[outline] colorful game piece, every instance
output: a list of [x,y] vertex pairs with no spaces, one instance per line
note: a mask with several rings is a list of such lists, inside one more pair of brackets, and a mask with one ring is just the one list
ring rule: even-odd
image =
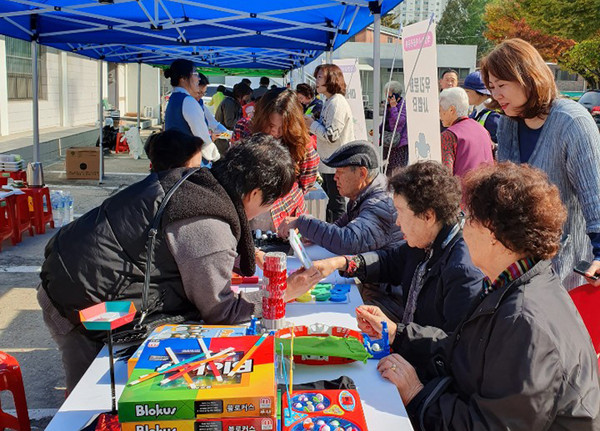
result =
[[314,294],[315,298],[315,300],[319,302],[323,302],[329,300],[331,296],[332,295],[328,292],[330,291],[321,291],[319,292]]
[[314,428],[314,424],[312,420],[313,419],[308,418],[303,421],[303,428],[309,430],[315,429]]
[[347,295],[348,294],[344,293],[333,292],[333,290],[329,297],[329,301],[334,302],[340,303],[343,302],[347,302],[348,300]]
[[301,303],[312,302],[314,298],[310,291],[309,291],[296,298],[296,301]]

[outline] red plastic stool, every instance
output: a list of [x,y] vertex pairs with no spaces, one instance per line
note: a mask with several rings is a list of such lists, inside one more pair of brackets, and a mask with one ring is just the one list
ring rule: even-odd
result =
[[15,358],[3,352],[0,352],[0,391],[8,390],[12,393],[16,410],[16,417],[2,411],[0,405],[0,429],[9,428],[19,431],[31,431],[31,429],[27,406],[21,371],[18,363]]
[[2,242],[8,239],[12,239],[13,235],[14,217],[14,212],[13,212],[9,202],[5,198],[1,198],[0,201],[0,252],[2,249]]
[[8,177],[13,178],[13,180],[22,180],[25,184],[27,179],[26,176],[26,171],[22,170],[18,170],[20,171],[0,171],[0,186],[6,185],[8,181]]
[[[41,187],[39,188],[26,188],[22,189],[27,195],[29,202],[29,208],[31,220],[37,234],[45,234],[45,226],[48,222],[53,229],[55,227],[52,212],[52,206],[48,187]],[[44,197],[47,203],[44,208]]]
[[27,231],[29,232],[30,236],[34,236],[34,235],[28,202],[28,198],[26,194],[21,194],[17,195],[13,195],[6,198],[9,203],[9,207],[13,214],[13,227],[12,244],[15,245],[22,241],[22,234]]
[[117,133],[115,151],[115,153],[129,153],[129,147],[127,141],[122,133]]

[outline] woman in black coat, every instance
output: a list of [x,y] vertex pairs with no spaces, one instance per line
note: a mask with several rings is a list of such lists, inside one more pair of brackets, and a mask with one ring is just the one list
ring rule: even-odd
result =
[[[550,260],[558,251],[566,213],[556,186],[550,184],[545,174],[526,165],[519,166],[508,162],[472,171],[465,183],[468,218],[463,232],[473,260],[487,276],[466,317],[451,335],[438,328],[397,324],[388,321],[394,353],[380,361],[378,368],[382,376],[397,386],[416,430],[565,430],[582,431],[599,429],[600,390],[598,386],[598,361],[586,329],[573,303],[551,266]],[[383,314],[372,306],[358,309],[359,327],[372,335],[380,333]]]
[[354,256],[341,256],[315,262],[315,266],[326,276],[335,270],[339,270],[347,277],[358,277],[363,284],[360,288],[364,303],[380,306],[388,317],[407,323],[414,322],[420,325],[432,325],[452,332],[465,315],[471,301],[479,292],[483,275],[473,264],[462,236],[462,224],[459,219],[461,196],[460,182],[449,170],[439,163],[427,161],[415,164],[400,169],[390,181],[394,204],[398,214],[396,222],[403,232],[405,241],[383,249]]

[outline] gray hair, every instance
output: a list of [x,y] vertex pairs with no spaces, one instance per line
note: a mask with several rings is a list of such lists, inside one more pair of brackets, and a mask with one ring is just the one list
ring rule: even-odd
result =
[[403,86],[400,82],[396,81],[389,81],[391,82],[387,83],[384,89],[384,93],[387,97],[388,92],[388,90],[390,95],[394,93],[402,94],[403,92]]
[[370,181],[374,180],[377,175],[379,174],[379,169],[377,168],[372,169],[368,170],[368,180]]
[[452,106],[454,106],[458,117],[468,116],[468,111],[469,105],[468,96],[464,89],[460,87],[451,88],[445,89],[440,93],[440,106],[445,110],[449,109]]
[[[379,168],[368,169],[368,168],[365,167],[367,170],[367,180],[370,181],[374,180],[375,178],[379,173]],[[356,166],[352,165],[350,167],[352,171],[353,172],[354,172],[364,166]]]

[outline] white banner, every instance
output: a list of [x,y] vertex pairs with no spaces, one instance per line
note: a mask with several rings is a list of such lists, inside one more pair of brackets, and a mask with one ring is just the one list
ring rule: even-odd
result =
[[367,134],[362,95],[362,89],[360,75],[358,68],[358,59],[354,58],[355,59],[336,59],[332,62],[338,66],[339,66],[343,73],[346,86],[346,98],[350,105],[353,117],[355,135],[355,139],[360,140],[367,140]]
[[420,160],[430,160],[441,161],[441,152],[438,81],[435,25],[427,20],[404,27],[402,36],[404,81],[406,95],[407,121],[409,156],[409,163],[414,163]]

